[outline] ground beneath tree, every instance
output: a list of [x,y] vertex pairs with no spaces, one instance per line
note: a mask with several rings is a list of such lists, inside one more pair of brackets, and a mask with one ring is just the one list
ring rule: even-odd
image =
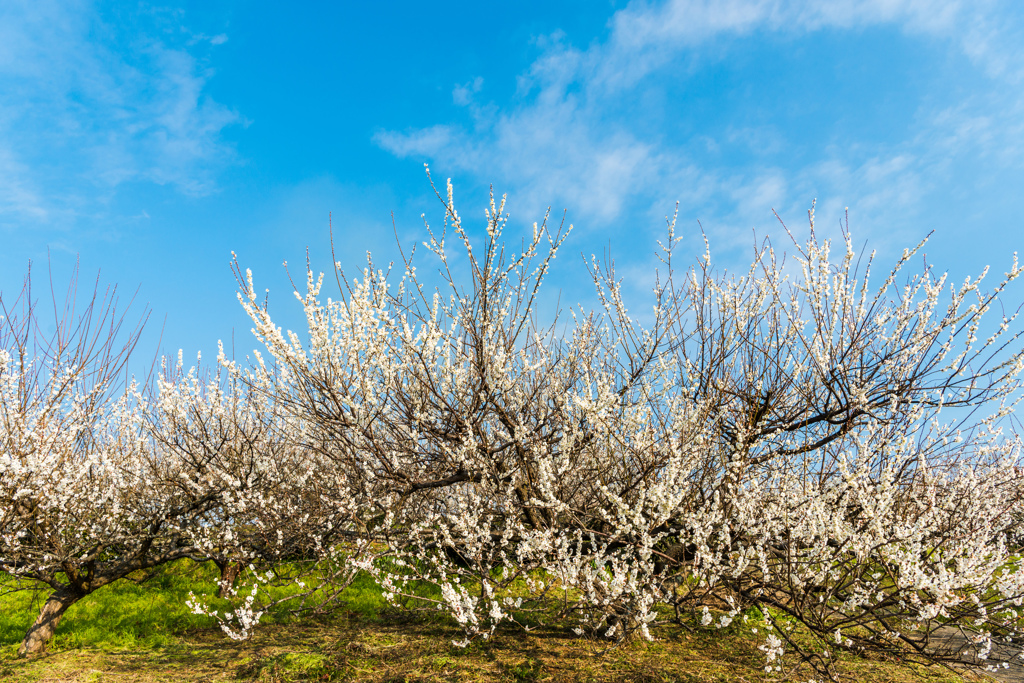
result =
[[[604,644],[578,639],[563,630],[499,631],[491,641],[458,649],[451,642],[459,634],[447,624],[422,620],[398,613],[371,620],[356,617],[336,619],[329,624],[270,626],[260,629],[251,641],[233,642],[216,630],[197,630],[183,634],[172,647],[150,650],[104,650],[74,649],[51,653],[28,661],[14,659],[12,650],[0,658],[0,680],[16,682],[100,681],[149,683],[159,681],[361,681],[376,683],[443,681],[614,683],[723,683],[779,680],[778,674],[764,673],[764,658],[753,639],[738,632],[692,633],[676,628],[659,629],[656,643],[636,642],[610,649]],[[983,679],[965,671],[965,678],[939,667],[910,667],[879,660],[852,659],[841,662],[841,670],[848,680],[883,683],[933,683]],[[814,677],[809,669],[792,670],[790,680],[802,682]],[[1000,675],[999,681],[1024,681],[1019,667]]]
[[[1004,668],[1000,667],[993,671],[985,671],[991,665],[991,661],[983,661],[971,656],[964,656],[965,670],[976,672],[981,679],[995,680],[1001,683],[1024,683],[1024,661],[1021,657],[1022,648],[1005,644],[993,644],[989,659],[996,661],[1005,660],[1009,666]],[[944,627],[937,630],[933,637],[936,648],[957,651],[963,649],[968,643],[968,636],[958,628]]]

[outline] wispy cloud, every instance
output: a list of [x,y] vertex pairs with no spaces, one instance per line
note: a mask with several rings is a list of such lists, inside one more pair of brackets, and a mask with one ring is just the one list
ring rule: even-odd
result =
[[[951,176],[953,160],[964,155],[989,155],[993,165],[1022,165],[1017,151],[1024,149],[1024,99],[1018,86],[1024,75],[1024,39],[1012,5],[992,0],[934,2],[927,0],[674,0],[662,3],[634,2],[610,18],[607,38],[580,50],[558,34],[541,38],[542,53],[518,78],[517,92],[505,108],[481,103],[481,85],[455,87],[455,102],[466,107],[470,125],[445,122],[424,129],[379,131],[375,142],[396,155],[430,160],[437,167],[512,186],[520,206],[535,212],[554,200],[566,202],[576,216],[605,225],[644,205],[649,217],[663,215],[675,199],[710,212],[724,224],[741,224],[772,207],[785,211],[806,206],[815,195],[831,210],[854,204],[861,216],[882,217],[887,207],[899,205],[909,214],[920,197]],[[987,81],[954,106],[923,102],[906,139],[881,143],[850,140],[847,149],[825,149],[796,165],[781,167],[753,157],[744,167],[712,165],[695,148],[713,149],[723,143],[779,152],[787,146],[785,134],[772,126],[724,127],[717,139],[696,134],[684,139],[644,116],[644,101],[659,107],[657,93],[706,52],[729,50],[729,40],[775,36],[789,41],[820,30],[861,31],[875,27],[889,27],[913,40],[925,39],[944,51],[964,56]]]
[[15,224],[30,218],[43,223],[101,211],[119,186],[132,180],[172,186],[192,195],[214,191],[217,171],[234,158],[233,148],[221,137],[224,128],[241,120],[238,113],[208,97],[205,87],[212,75],[204,56],[213,46],[226,42],[226,35],[207,36],[188,32],[181,14],[137,6],[125,14],[105,16],[93,3],[14,0],[0,4],[0,188],[0,223]]

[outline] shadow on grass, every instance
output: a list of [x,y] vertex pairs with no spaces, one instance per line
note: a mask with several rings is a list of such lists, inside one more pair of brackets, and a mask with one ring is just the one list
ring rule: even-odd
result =
[[[192,615],[184,604],[189,591],[210,596],[215,590],[213,567],[183,562],[148,578],[141,586],[126,580],[88,597],[68,612],[47,655],[27,660],[14,659],[14,651],[35,615],[33,601],[44,597],[21,593],[0,598],[0,680],[17,682],[42,681],[127,681],[145,683],[160,681],[364,681],[368,683],[407,683],[429,681],[539,683],[543,681],[583,683],[697,683],[777,680],[764,672],[764,655],[756,649],[759,641],[737,629],[713,632],[691,631],[669,626],[655,630],[656,642],[632,642],[610,650],[607,643],[577,638],[565,625],[540,627],[526,631],[501,627],[489,641],[477,641],[462,649],[452,643],[462,635],[452,622],[436,613],[411,613],[386,607],[373,583],[361,578],[346,595],[348,609],[323,618],[294,621],[285,614],[273,615],[248,642],[231,641],[206,617]],[[849,680],[894,683],[958,681],[958,676],[938,669],[909,669],[886,663],[852,659],[841,664]],[[808,680],[812,673],[797,671],[792,680]]]
[[[60,680],[149,681],[358,681],[385,683],[433,681],[539,683],[543,681],[583,683],[698,683],[776,680],[763,672],[763,658],[754,641],[737,634],[691,634],[668,628],[659,630],[657,643],[635,642],[608,651],[605,644],[578,639],[560,628],[539,629],[528,633],[501,628],[490,641],[459,648],[451,644],[460,631],[437,618],[425,619],[385,613],[376,618],[351,613],[317,624],[275,624],[262,629],[248,642],[231,641],[214,629],[192,629],[178,635],[176,641],[160,648],[77,649],[60,651],[35,660],[0,661],[0,678],[16,681]],[[910,670],[883,663],[857,660],[846,663],[844,669],[850,680],[899,683],[957,681],[957,676],[937,670]],[[807,680],[808,671],[792,680]]]

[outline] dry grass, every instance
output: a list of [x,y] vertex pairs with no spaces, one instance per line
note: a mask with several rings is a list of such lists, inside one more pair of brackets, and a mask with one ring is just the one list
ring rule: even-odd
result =
[[[0,682],[108,681],[150,683],[160,681],[355,681],[379,683],[438,681],[525,683],[553,682],[634,683],[734,683],[782,680],[764,673],[764,656],[749,629],[702,630],[668,626],[655,629],[656,642],[633,642],[610,649],[607,643],[577,638],[564,623],[530,630],[500,629],[491,640],[460,649],[451,643],[462,635],[453,623],[437,613],[422,617],[388,607],[371,581],[363,577],[345,595],[349,610],[320,621],[293,623],[285,614],[268,615],[249,642],[234,642],[221,633],[209,618],[190,614],[184,605],[190,590],[206,596],[215,591],[215,567],[183,562],[165,567],[141,584],[122,580],[87,597],[68,611],[47,654],[27,661],[15,658],[17,645],[37,613],[42,596],[26,593],[0,594]],[[912,668],[891,662],[850,658],[840,662],[845,679],[870,683],[932,683],[962,681],[958,675],[940,668]],[[813,674],[807,667],[790,672],[789,681],[807,681]]]
[[[699,634],[671,628],[661,629],[657,643],[637,642],[609,650],[597,643],[578,639],[561,630],[543,629],[528,633],[500,630],[491,641],[460,649],[450,643],[459,633],[449,625],[392,612],[371,620],[361,615],[340,616],[329,623],[306,625],[269,625],[246,643],[232,642],[215,629],[197,629],[181,634],[173,644],[152,649],[66,649],[31,660],[15,660],[8,651],[0,661],[0,679],[19,682],[96,681],[354,681],[385,683],[436,681],[646,683],[677,682],[700,683],[780,680],[763,672],[764,660],[754,641],[736,634]],[[960,676],[941,669],[908,668],[885,662],[853,659],[842,662],[843,673],[850,681],[908,683],[960,681]],[[790,680],[806,680],[812,675],[808,669],[791,672]]]

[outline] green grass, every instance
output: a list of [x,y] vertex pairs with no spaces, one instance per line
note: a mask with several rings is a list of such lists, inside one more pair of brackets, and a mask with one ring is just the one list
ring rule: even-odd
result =
[[[212,563],[198,564],[187,560],[159,568],[148,576],[141,574],[118,581],[87,596],[71,607],[64,616],[49,647],[52,651],[76,648],[151,649],[168,647],[177,641],[180,634],[191,630],[217,628],[213,617],[192,614],[186,604],[190,592],[195,593],[201,600],[222,611],[230,607],[229,601],[216,599],[218,573]],[[49,591],[41,589],[0,595],[0,652],[16,650],[47,596]],[[369,577],[361,574],[344,595],[347,611],[372,618],[387,605]],[[284,609],[263,616],[262,624],[283,624],[295,621]],[[296,590],[278,587],[269,590],[273,597],[280,597]]]
[[[175,639],[175,634],[189,629],[213,627],[215,622],[209,617],[191,614],[185,603],[190,590],[201,592],[214,592],[216,574],[213,567],[200,565],[188,561],[162,568],[141,583],[128,580],[121,580],[84,598],[70,608],[64,616],[50,645],[52,649],[92,647],[123,648],[164,648]],[[40,589],[0,596],[0,649],[16,648],[35,618],[49,591]]]
[[[15,651],[46,594],[19,593],[0,597],[0,679],[27,683],[41,681],[289,681],[364,681],[378,683],[441,681],[638,683],[671,682],[703,683],[774,680],[763,672],[764,660],[755,640],[741,628],[728,628],[721,631],[688,630],[673,626],[656,629],[657,642],[635,642],[607,651],[607,644],[578,638],[565,625],[551,624],[527,632],[501,627],[492,640],[458,648],[451,641],[461,635],[456,626],[439,614],[411,614],[388,607],[369,578],[361,575],[345,594],[346,606],[331,616],[297,621],[284,613],[269,614],[250,642],[234,642],[222,634],[210,617],[192,615],[184,604],[190,591],[207,596],[215,593],[217,573],[212,566],[181,562],[157,572],[141,584],[123,580],[90,595],[68,610],[46,655],[26,660],[15,659]],[[908,668],[878,660],[850,659],[842,661],[843,671],[851,680],[900,683],[960,681],[958,676],[937,668]],[[797,672],[792,680],[807,680],[811,673]]]

